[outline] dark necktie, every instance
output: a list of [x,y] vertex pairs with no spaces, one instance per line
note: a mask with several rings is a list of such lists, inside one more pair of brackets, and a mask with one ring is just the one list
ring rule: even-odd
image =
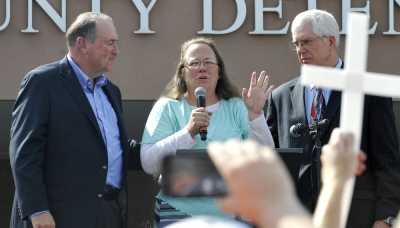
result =
[[322,93],[322,89],[316,89],[316,93],[314,98],[312,107],[311,108],[311,116],[313,120],[316,118],[320,121],[323,119],[325,111],[325,102],[324,97]]

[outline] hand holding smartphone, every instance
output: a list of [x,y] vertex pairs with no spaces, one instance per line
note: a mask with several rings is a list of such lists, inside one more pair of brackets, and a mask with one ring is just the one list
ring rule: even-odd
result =
[[[206,149],[180,149],[175,156],[166,156],[163,162],[162,183],[163,187],[162,190],[165,195],[177,197],[217,196],[223,196],[228,194],[228,189],[226,185],[209,156]],[[302,156],[303,148],[274,148],[283,160],[290,174],[295,186],[297,184]]]
[[162,189],[164,194],[166,195],[178,197],[211,196],[225,196],[228,192],[227,188],[224,182],[207,153],[202,153],[179,153],[175,156],[169,156],[165,157],[163,162],[162,183],[163,187]]

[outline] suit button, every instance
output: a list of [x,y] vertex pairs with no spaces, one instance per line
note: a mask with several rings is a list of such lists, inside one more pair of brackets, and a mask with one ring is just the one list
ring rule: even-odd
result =
[[313,157],[313,161],[316,162],[317,162],[317,157]]
[[102,194],[101,194],[99,194],[97,195],[100,200],[103,196]]
[[107,166],[105,165],[103,166],[102,167],[103,170],[107,170]]
[[309,187],[309,188],[308,192],[311,193],[312,191],[312,187]]

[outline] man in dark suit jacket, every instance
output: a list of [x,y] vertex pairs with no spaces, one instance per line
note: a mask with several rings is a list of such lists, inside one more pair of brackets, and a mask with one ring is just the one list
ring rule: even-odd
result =
[[[389,227],[389,220],[397,214],[400,208],[400,164],[399,147],[391,98],[365,96],[361,149],[367,154],[366,169],[364,173],[356,179],[353,197],[346,227],[356,228],[373,227]],[[269,98],[267,113],[267,122],[273,137],[276,147],[287,148],[304,148],[302,165],[300,170],[297,188],[298,195],[303,204],[312,212],[315,208],[320,188],[320,178],[319,155],[314,147],[315,141],[309,134],[308,127],[301,137],[292,137],[289,133],[291,126],[302,122],[307,126],[313,123],[311,116],[313,100],[316,92],[317,85],[303,87],[298,77],[274,89]],[[296,50],[300,63],[339,68],[343,68],[343,63],[338,56],[339,36],[339,29],[335,19],[331,14],[320,10],[310,10],[297,15],[292,24],[292,33],[293,41],[290,45],[292,50]],[[334,128],[339,126],[340,116],[341,92],[324,88],[320,88],[324,97],[326,106],[324,118],[330,121],[328,125],[322,127],[320,138],[323,145],[327,143]]]
[[120,53],[117,45],[118,37],[112,18],[104,14],[90,12],[79,15],[67,31],[66,35],[69,52],[61,61],[41,66],[28,73],[23,80],[13,109],[10,148],[10,159],[16,187],[10,227],[51,227],[64,228],[127,227],[127,175],[126,171],[129,146],[122,113],[121,93],[117,87],[102,74],[113,69],[115,58]]

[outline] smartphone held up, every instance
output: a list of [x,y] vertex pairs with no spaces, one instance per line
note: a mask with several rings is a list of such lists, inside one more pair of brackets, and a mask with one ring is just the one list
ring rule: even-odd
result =
[[228,193],[227,188],[223,180],[205,150],[199,151],[191,150],[191,152],[179,152],[179,150],[175,156],[169,156],[165,157],[163,162],[162,183],[163,188],[162,189],[164,194],[169,196],[180,197],[213,196],[223,196]]
[[[224,181],[218,172],[212,161],[208,155],[206,149],[181,149],[173,156],[169,156],[165,157],[163,162],[162,183],[162,190],[165,195],[177,197],[218,196],[223,196],[228,194],[228,189]],[[295,185],[297,184],[302,156],[303,148],[275,148],[276,152],[280,155],[286,166]]]

